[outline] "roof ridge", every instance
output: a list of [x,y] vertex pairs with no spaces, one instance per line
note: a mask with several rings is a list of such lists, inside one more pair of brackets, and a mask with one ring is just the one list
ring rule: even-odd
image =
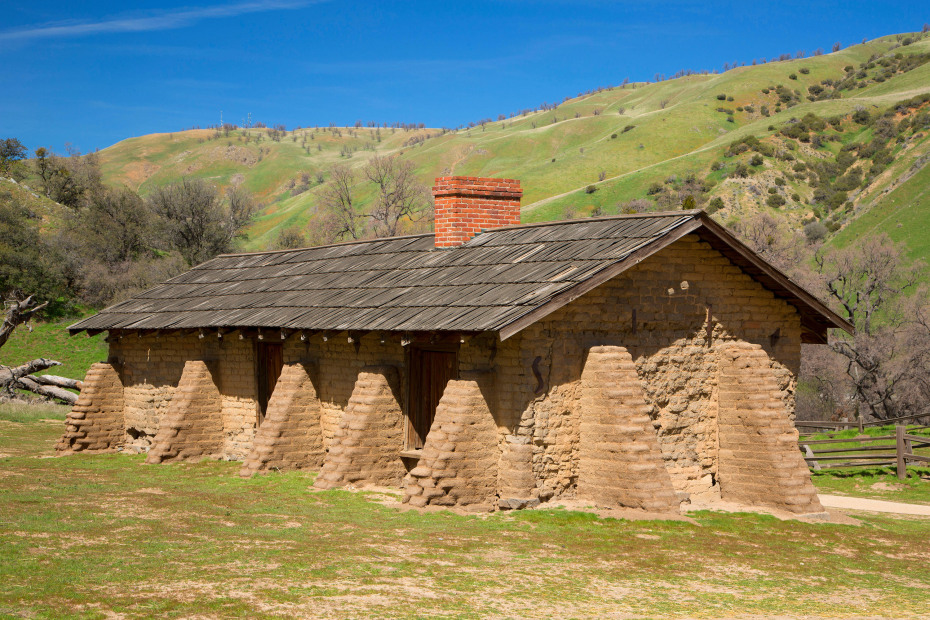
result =
[[496,228],[483,230],[481,234],[507,230],[511,230],[536,227],[573,224],[628,219],[633,219],[659,217],[670,217],[693,216],[700,215],[704,211],[700,209],[691,209],[693,210],[671,211],[663,211],[647,213],[627,214],[621,214],[610,216],[578,218],[578,219],[561,220],[518,224]]
[[[594,217],[519,224],[483,230],[481,234],[503,230],[510,230],[533,227],[561,225],[624,219],[696,215],[702,212],[701,208],[681,211],[664,211],[648,213],[628,214],[620,214],[612,216]],[[405,235],[390,237],[379,237],[372,239],[347,241],[316,246],[252,252],[244,252],[220,254],[213,258],[219,258],[276,254],[283,254],[295,252],[386,241],[434,236],[435,232],[410,235]]]
[[[408,239],[431,236],[435,233],[421,233],[413,235],[404,235],[389,237],[377,237],[372,239],[356,240],[333,243],[323,245],[275,250],[269,250],[250,252],[244,252],[220,254],[210,260],[218,258],[264,255],[271,254],[282,254],[335,247],[389,241],[401,239]],[[205,261],[202,265],[210,261]]]

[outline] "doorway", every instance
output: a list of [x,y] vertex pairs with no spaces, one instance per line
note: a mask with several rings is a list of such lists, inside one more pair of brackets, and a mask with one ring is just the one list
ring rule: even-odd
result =
[[267,406],[283,368],[283,345],[259,342],[257,346],[256,365],[257,383],[258,410],[257,427],[261,425],[267,412]]
[[449,380],[458,378],[457,352],[453,349],[427,349],[411,348],[409,362],[409,389],[406,443],[406,450],[422,449],[434,418],[437,406]]

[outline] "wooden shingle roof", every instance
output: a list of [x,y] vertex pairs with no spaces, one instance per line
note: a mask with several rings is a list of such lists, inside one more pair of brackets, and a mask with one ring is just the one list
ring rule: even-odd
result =
[[[354,242],[304,249],[220,256],[141,294],[68,327],[71,333],[87,330],[164,330],[202,328],[275,328],[321,330],[499,332],[504,339],[687,234],[701,231],[740,259],[748,250],[700,211],[680,211],[508,227],[484,232],[457,248],[435,249],[433,234]],[[734,261],[799,309],[811,328],[825,336],[826,327],[850,328],[846,322],[775,270],[756,257]]]

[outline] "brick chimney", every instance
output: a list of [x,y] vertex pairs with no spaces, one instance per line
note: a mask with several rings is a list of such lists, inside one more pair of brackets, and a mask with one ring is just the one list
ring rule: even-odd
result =
[[439,248],[455,247],[464,243],[482,231],[520,223],[520,202],[522,194],[519,180],[456,176],[438,177],[432,190],[435,201],[435,246]]

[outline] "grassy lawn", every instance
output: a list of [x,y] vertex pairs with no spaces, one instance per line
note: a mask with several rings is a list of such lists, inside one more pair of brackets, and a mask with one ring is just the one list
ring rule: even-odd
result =
[[540,510],[472,516],[399,510],[386,494],[310,490],[313,474],[293,472],[244,480],[238,477],[239,463],[219,462],[147,466],[142,457],[113,454],[48,458],[62,429],[60,407],[25,413],[22,409],[0,404],[0,616],[59,617],[424,617],[588,617],[853,616],[918,617],[930,595],[930,575],[924,542],[930,534],[930,520],[875,516],[860,516],[862,526],[804,523],[751,514],[696,513],[693,521],[620,521],[567,510]]

